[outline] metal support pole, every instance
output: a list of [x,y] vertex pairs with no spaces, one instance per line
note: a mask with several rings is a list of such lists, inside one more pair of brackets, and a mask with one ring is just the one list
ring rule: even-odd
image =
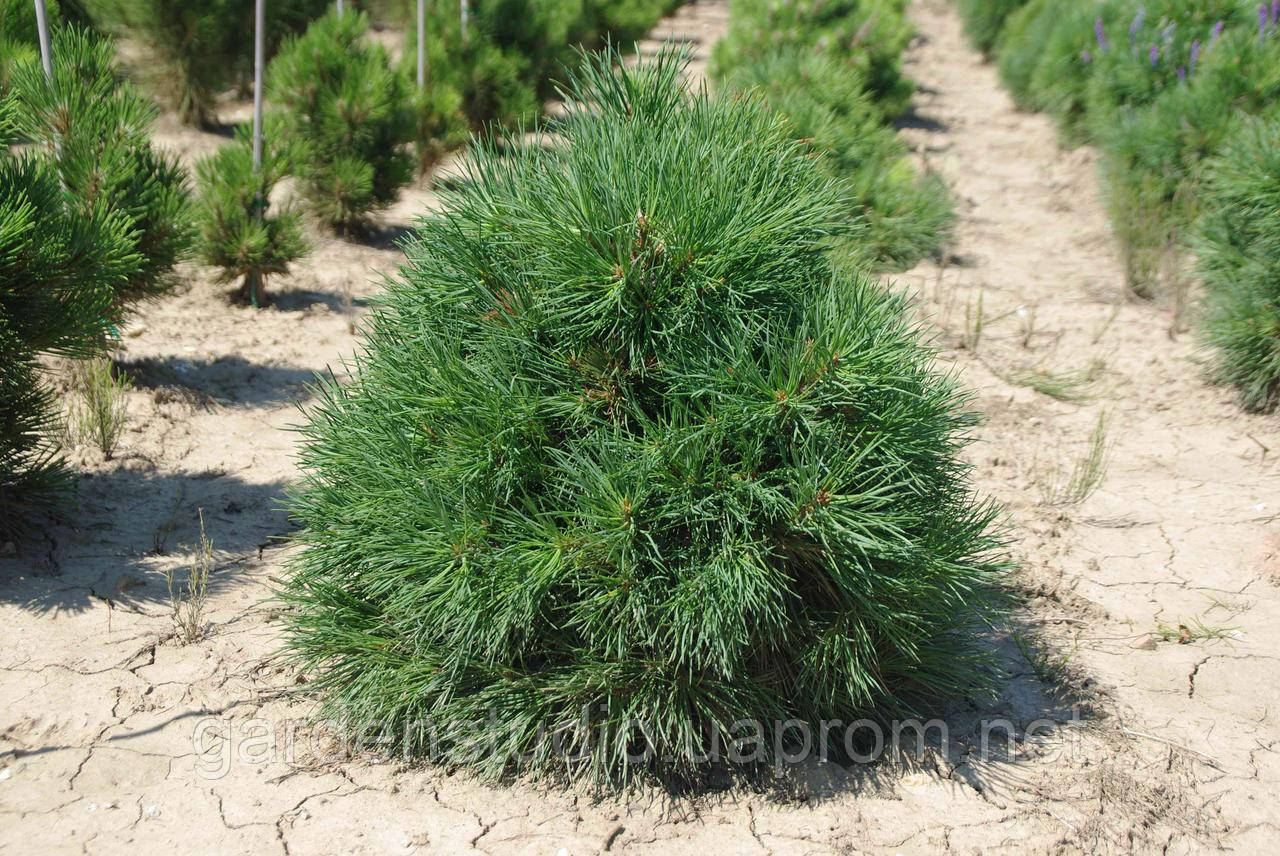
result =
[[419,90],[425,89],[426,81],[425,11],[426,0],[417,0],[417,83]]
[[263,79],[265,56],[264,32],[265,28],[265,0],[256,0],[255,9],[254,64],[254,94],[252,148],[253,154],[253,165],[255,172],[261,170],[263,153]]
[[34,0],[39,43],[43,68],[48,81],[51,85],[53,81],[53,71],[49,28],[45,4],[44,0]]

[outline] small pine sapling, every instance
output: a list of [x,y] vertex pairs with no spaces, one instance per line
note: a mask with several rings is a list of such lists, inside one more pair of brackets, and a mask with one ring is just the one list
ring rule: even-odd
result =
[[333,12],[314,22],[303,36],[288,39],[268,69],[268,97],[281,111],[283,132],[294,151],[295,171],[301,180],[302,196],[315,219],[341,233],[349,233],[365,225],[371,213],[392,203],[414,174],[414,163],[404,146],[414,138],[414,118],[407,77],[392,67],[386,50],[367,39],[368,19],[364,13],[353,12],[339,17]]
[[265,151],[261,169],[254,172],[250,140],[242,138],[200,161],[196,170],[197,193],[196,222],[199,235],[198,251],[203,263],[220,268],[217,277],[220,282],[241,282],[237,298],[253,306],[265,305],[267,277],[287,274],[290,264],[303,257],[308,251],[299,213],[291,204],[270,211],[270,198],[274,188],[287,169],[287,159],[271,147]]

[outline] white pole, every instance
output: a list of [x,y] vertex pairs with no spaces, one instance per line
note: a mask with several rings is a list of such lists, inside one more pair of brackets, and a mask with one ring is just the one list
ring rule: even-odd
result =
[[425,89],[426,75],[425,23],[425,6],[426,0],[417,0],[417,85],[420,90]]
[[261,169],[263,153],[263,76],[265,53],[264,41],[265,19],[265,0],[256,0],[255,13],[254,62],[253,145],[253,165],[255,173]]
[[462,40],[467,42],[468,34],[468,25],[469,7],[468,0],[460,0],[460,12],[461,32]]
[[345,12],[343,0],[336,0],[336,9],[338,17],[341,18]]
[[43,68],[48,82],[52,85],[53,77],[53,71],[50,38],[48,22],[44,0],[34,0],[39,43]]

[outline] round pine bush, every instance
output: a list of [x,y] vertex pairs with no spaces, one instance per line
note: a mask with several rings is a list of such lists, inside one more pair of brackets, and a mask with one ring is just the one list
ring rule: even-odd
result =
[[307,250],[299,212],[290,205],[268,214],[270,195],[286,171],[286,159],[277,155],[273,149],[265,150],[261,170],[253,170],[251,141],[245,137],[220,149],[197,164],[198,203],[195,216],[200,237],[199,248],[202,261],[220,269],[218,279],[224,282],[240,281],[239,299],[254,306],[262,306],[266,298],[266,283],[269,276],[287,274],[290,264],[305,255]]
[[952,380],[937,371],[900,299],[861,274],[833,263],[826,248],[843,227],[842,193],[768,109],[750,97],[690,97],[670,53],[628,71],[613,56],[591,61],[568,87],[570,111],[554,146],[481,145],[442,211],[419,221],[403,267],[373,315],[349,383],[326,382],[305,431],[301,480],[291,497],[302,547],[284,589],[288,646],[334,720],[404,742],[395,748],[492,775],[521,772],[616,784],[649,774],[684,781],[708,768],[700,753],[724,751],[744,720],[773,724],[889,715],[990,686],[992,672],[975,626],[994,605],[1001,565],[993,506],[976,498],[958,453],[972,420]]
[[268,70],[268,97],[282,109],[281,131],[291,151],[304,199],[316,219],[342,233],[363,227],[370,213],[395,201],[401,188],[413,178],[414,164],[405,146],[414,137],[414,117],[406,77],[391,67],[387,50],[367,40],[368,16],[354,11],[339,17],[334,11],[315,21],[302,36],[287,39]]
[[1280,113],[1273,111],[1273,118],[1244,120],[1219,158],[1212,161],[1206,181],[1205,200],[1206,215],[1201,219],[1195,246],[1205,291],[1205,304],[1201,327],[1203,341],[1212,349],[1214,374],[1219,381],[1236,386],[1243,406],[1251,410],[1271,411],[1280,400]]

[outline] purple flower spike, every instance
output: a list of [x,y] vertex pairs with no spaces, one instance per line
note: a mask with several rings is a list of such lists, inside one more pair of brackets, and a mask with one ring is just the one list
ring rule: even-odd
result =
[[1177,71],[1178,78],[1180,82],[1185,83],[1187,78],[1187,69],[1184,67],[1179,67]]
[[1157,45],[1153,44],[1150,49],[1149,54],[1150,62],[1153,68],[1157,66],[1159,57],[1159,49]]
[[1211,36],[1209,42],[1209,47],[1212,47],[1221,36],[1224,28],[1224,22],[1220,20],[1215,23],[1215,24],[1211,32]]
[[1265,39],[1268,26],[1268,17],[1269,13],[1266,4],[1261,4],[1258,9],[1259,25],[1259,43],[1261,44]]
[[1271,6],[1269,12],[1269,27],[1274,27],[1277,22],[1277,18],[1280,17],[1280,0],[1272,0]]
[[1145,18],[1145,6],[1140,7],[1131,24],[1128,32],[1130,45],[1132,45],[1143,25]]
[[1081,52],[1081,60],[1083,64],[1087,64],[1091,63],[1092,59],[1092,53],[1086,49]]
[[1194,74],[1195,69],[1200,56],[1201,44],[1199,40],[1194,40],[1191,46],[1190,53],[1190,57],[1188,69],[1188,74]]
[[1095,19],[1095,35],[1097,43],[1100,49],[1105,52],[1108,48],[1108,43],[1103,24],[1102,18],[1100,16]]

